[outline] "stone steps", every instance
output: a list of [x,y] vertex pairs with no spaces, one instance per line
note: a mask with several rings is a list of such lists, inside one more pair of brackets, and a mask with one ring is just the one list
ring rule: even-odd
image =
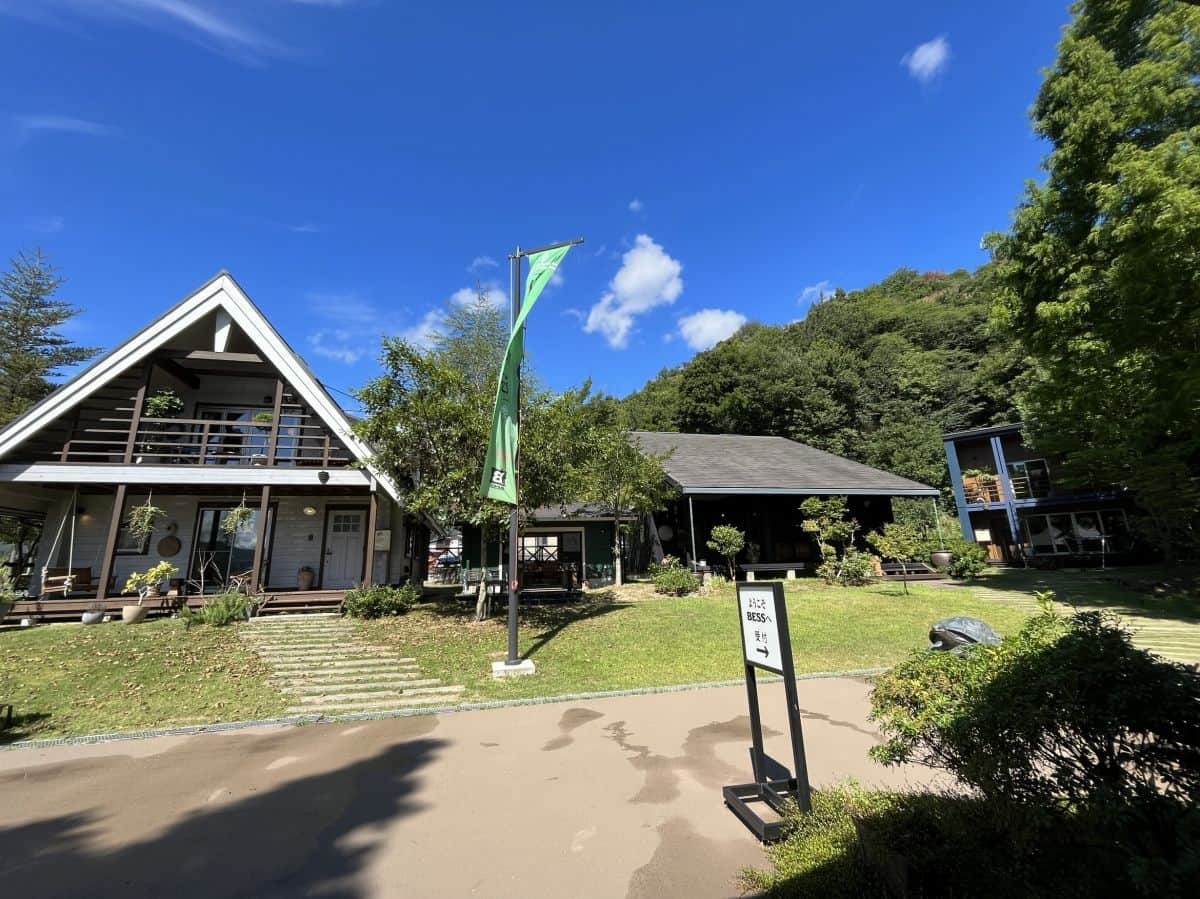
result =
[[348,714],[364,711],[387,711],[427,705],[444,705],[454,698],[454,694],[448,695],[438,694],[371,701],[345,702],[332,702],[328,704],[316,704],[292,706],[287,710],[288,714],[296,715],[307,714],[323,714],[327,715]]
[[402,691],[390,691],[386,692],[376,691],[361,691],[337,693],[327,693],[312,695],[302,695],[297,698],[301,705],[317,704],[342,703],[362,701],[382,701],[387,699],[447,695],[456,694],[462,691],[462,687],[430,686]]
[[336,614],[279,615],[268,619],[253,619],[252,626],[240,630],[243,642],[272,668],[271,682],[292,699],[288,714],[349,714],[360,711],[379,711],[453,702],[466,689],[458,685],[444,685],[439,678],[423,677],[415,658],[400,656],[387,647],[364,642],[357,628]]
[[319,696],[344,693],[421,695],[422,688],[441,686],[440,678],[426,678],[407,681],[354,682],[346,683],[292,685],[282,686],[283,692]]

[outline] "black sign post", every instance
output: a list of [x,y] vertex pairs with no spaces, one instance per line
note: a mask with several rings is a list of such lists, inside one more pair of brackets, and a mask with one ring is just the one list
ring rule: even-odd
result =
[[[783,822],[778,820],[765,821],[751,805],[762,801],[781,816],[788,801],[794,799],[801,811],[811,811],[810,790],[783,586],[782,582],[751,582],[736,584],[751,729],[752,745],[750,752],[754,783],[723,787],[724,803],[765,843],[781,838]],[[785,688],[790,736],[795,776],[764,752],[756,675],[758,668],[782,675]]]

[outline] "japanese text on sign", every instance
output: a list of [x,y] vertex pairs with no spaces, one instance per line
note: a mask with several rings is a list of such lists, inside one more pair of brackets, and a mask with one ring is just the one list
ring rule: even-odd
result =
[[755,585],[741,583],[738,587],[738,598],[741,621],[744,656],[746,661],[757,666],[782,674],[784,670],[782,657],[779,624],[776,618],[773,587],[769,584]]

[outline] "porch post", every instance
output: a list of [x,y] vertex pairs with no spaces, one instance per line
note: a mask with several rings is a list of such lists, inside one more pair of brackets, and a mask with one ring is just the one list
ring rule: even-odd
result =
[[141,423],[145,399],[154,368],[154,360],[147,360],[145,376],[135,395],[123,461],[126,465],[132,462],[136,446],[136,439]]
[[369,503],[363,576],[362,581],[365,586],[371,586],[373,582],[373,577],[375,546],[375,535],[378,518],[378,502],[377,493],[373,490],[369,496]]
[[255,591],[261,591],[264,586],[261,582],[261,574],[266,549],[267,535],[267,523],[271,493],[271,487],[265,484],[261,489],[259,510],[256,525],[256,542],[250,582]]
[[269,439],[268,456],[268,465],[273,467],[276,463],[276,458],[280,428],[281,409],[284,391],[284,383],[282,378],[277,378],[275,387],[272,423]]
[[[127,493],[127,484],[117,484],[115,492],[112,511],[103,554],[97,591],[97,599],[106,599],[108,594],[108,585],[112,572],[117,540]],[[76,511],[73,507],[69,512],[73,517]]]

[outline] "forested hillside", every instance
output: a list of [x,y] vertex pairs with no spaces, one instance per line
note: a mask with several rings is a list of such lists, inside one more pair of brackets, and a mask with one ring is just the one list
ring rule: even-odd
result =
[[784,326],[748,325],[732,337],[677,368],[665,371],[623,401],[636,428],[708,433],[768,434],[787,437],[934,485],[949,485],[940,437],[944,432],[1017,419],[1013,389],[1027,368],[1013,340],[989,330],[988,317],[996,289],[990,265],[975,272],[923,273],[903,268],[877,284],[850,293],[841,292],[813,306],[804,319]]

